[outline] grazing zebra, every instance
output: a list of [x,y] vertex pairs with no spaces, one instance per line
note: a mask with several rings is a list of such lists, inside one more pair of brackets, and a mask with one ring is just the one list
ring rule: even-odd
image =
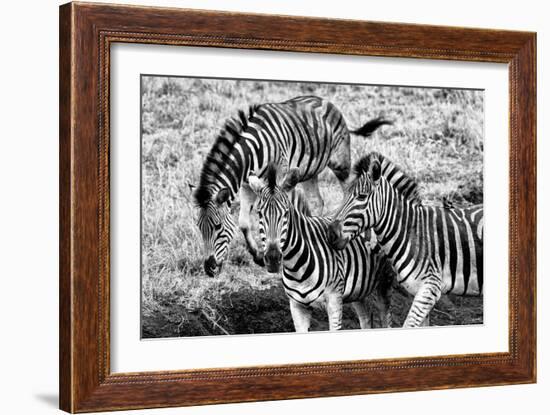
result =
[[236,228],[230,213],[230,206],[237,194],[240,193],[239,227],[243,233],[249,251],[258,265],[263,266],[263,259],[258,253],[256,243],[250,232],[250,213],[256,197],[248,185],[248,177],[252,173],[262,178],[269,162],[273,162],[286,168],[301,166],[299,181],[310,196],[316,199],[322,212],[323,202],[319,192],[317,180],[318,174],[328,166],[343,185],[350,173],[350,132],[362,136],[367,137],[379,127],[391,122],[378,118],[370,121],[356,131],[349,131],[341,112],[329,101],[313,96],[303,96],[279,103],[268,103],[250,107],[248,115],[241,111],[238,118],[229,120],[218,136],[203,165],[198,186],[194,191],[194,199],[199,209],[197,224],[202,234],[205,254],[205,272],[212,277],[219,272]]
[[250,175],[249,184],[258,197],[257,205],[260,222],[259,228],[265,263],[268,272],[277,273],[283,267],[282,284],[289,299],[291,314],[297,332],[306,332],[310,329],[311,308],[316,305],[326,306],[330,330],[342,329],[342,311],[343,303],[351,303],[359,319],[361,328],[370,328],[372,324],[366,299],[374,291],[381,306],[382,311],[381,322],[388,327],[391,321],[389,290],[391,290],[392,276],[387,273],[391,271],[384,256],[379,254],[379,248],[373,250],[359,238],[350,243],[344,251],[337,251],[330,248],[326,237],[330,218],[311,216],[304,204],[301,194],[291,190],[295,187],[301,176],[297,168],[290,169],[281,187],[276,184],[276,167],[271,164],[267,171],[266,181]]
[[482,204],[461,210],[450,205],[446,207],[424,206],[418,203],[416,183],[397,168],[393,167],[401,176],[399,183],[409,185],[409,192],[402,192],[399,186],[389,181],[381,172],[393,163],[376,153],[371,153],[360,160],[353,169],[358,177],[350,184],[349,194],[330,226],[329,239],[332,246],[337,249],[344,249],[351,240],[366,229],[373,229],[379,243],[391,262],[397,277],[397,283],[415,297],[404,324],[405,327],[415,327],[422,324],[429,325],[427,317],[442,294],[481,295],[483,287],[483,209]]

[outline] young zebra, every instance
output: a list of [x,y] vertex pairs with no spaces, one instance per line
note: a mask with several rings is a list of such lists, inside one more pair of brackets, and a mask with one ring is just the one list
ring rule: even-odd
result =
[[370,121],[356,131],[349,131],[340,111],[329,101],[313,96],[303,96],[279,103],[268,103],[250,107],[248,115],[241,111],[238,118],[229,120],[218,136],[203,165],[198,186],[194,192],[194,198],[199,209],[197,223],[203,238],[205,257],[205,272],[212,277],[219,272],[234,234],[236,226],[230,212],[230,206],[236,196],[240,192],[239,226],[244,235],[248,249],[257,264],[263,267],[263,259],[258,253],[256,243],[250,232],[250,215],[255,196],[248,185],[248,177],[252,173],[263,178],[269,162],[273,162],[284,168],[301,167],[299,181],[312,198],[316,199],[322,212],[323,202],[318,189],[317,175],[328,166],[343,184],[350,173],[350,132],[367,137],[379,127],[391,122],[378,118]]
[[344,251],[337,251],[330,248],[327,241],[329,218],[310,216],[307,208],[303,208],[304,202],[300,195],[292,190],[296,185],[301,177],[297,167],[289,170],[281,187],[276,184],[276,167],[270,164],[266,177],[267,182],[254,176],[249,177],[249,183],[252,189],[258,196],[257,204],[260,221],[259,229],[263,248],[265,264],[269,272],[277,273],[283,265],[282,283],[289,300],[291,313],[296,331],[305,332],[310,329],[311,307],[315,305],[326,306],[330,330],[342,329],[342,311],[343,303],[351,303],[359,319],[361,328],[370,328],[372,324],[366,299],[374,290],[381,309],[381,317],[382,325],[389,326],[391,322],[389,290],[391,290],[392,275],[384,256],[379,254],[379,248],[371,249],[369,244],[359,238],[350,243]]
[[[373,230],[383,250],[388,256],[397,275],[397,283],[415,297],[404,324],[405,327],[415,327],[422,324],[429,325],[428,317],[429,313],[442,294],[481,295],[483,287],[483,205],[462,209],[451,207],[422,206],[418,203],[416,183],[402,172],[399,186],[389,181],[381,172],[393,163],[376,153],[371,153],[360,160],[354,168],[357,178],[351,182],[349,195],[330,225],[330,245],[337,249],[343,249],[358,235],[367,229]],[[409,192],[400,191],[404,183],[409,183]]]

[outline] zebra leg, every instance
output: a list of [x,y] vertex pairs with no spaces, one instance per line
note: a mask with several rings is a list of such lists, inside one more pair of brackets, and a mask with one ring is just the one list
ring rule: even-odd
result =
[[382,301],[382,305],[383,305],[380,311],[380,317],[381,327],[386,328],[391,328],[392,326],[392,320],[391,297],[391,293],[390,296],[383,299]]
[[375,299],[377,306],[378,314],[380,323],[380,327],[385,328],[391,328],[392,324],[392,319],[391,300],[393,289],[390,281],[388,285],[383,283],[379,284],[376,290],[375,295]]
[[406,319],[403,327],[420,327],[428,317],[435,304],[441,296],[441,286],[442,280],[438,277],[433,275],[426,278],[416,294]]
[[429,327],[430,325],[430,315],[428,314],[424,320],[421,325],[423,327]]
[[290,297],[289,302],[291,314],[296,332],[308,332],[310,327],[311,321],[311,309],[298,302],[291,298]]
[[301,183],[301,185],[305,192],[307,196],[308,200],[315,200],[315,208],[314,213],[317,215],[322,215],[324,208],[324,201],[320,193],[318,182],[318,177],[316,176],[309,180]]
[[365,329],[372,328],[373,326],[369,308],[367,306],[364,302],[360,301],[356,301],[351,303],[352,306],[359,320],[360,325],[361,329]]
[[342,329],[342,324],[343,304],[342,295],[339,293],[331,293],[327,295],[326,304],[328,319],[329,323],[329,327],[330,331]]
[[243,183],[240,190],[240,209],[238,222],[240,230],[241,230],[245,239],[248,251],[252,256],[255,263],[263,268],[264,265],[263,256],[258,252],[258,248],[256,242],[252,236],[251,231],[251,210],[256,199],[256,195],[246,183]]
[[375,288],[368,298],[371,298],[377,312],[379,326],[375,327],[387,328],[391,328],[392,324],[392,317],[391,302],[393,291],[393,285],[395,274],[391,266],[386,258],[377,253],[376,254],[371,251],[371,254],[377,255],[378,260],[377,265],[377,269],[375,278],[377,279]]

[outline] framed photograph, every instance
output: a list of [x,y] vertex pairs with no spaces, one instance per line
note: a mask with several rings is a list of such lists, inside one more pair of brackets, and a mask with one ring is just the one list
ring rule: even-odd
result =
[[523,32],[98,4],[69,3],[60,7],[60,407],[68,413],[527,383],[536,382],[536,34]]

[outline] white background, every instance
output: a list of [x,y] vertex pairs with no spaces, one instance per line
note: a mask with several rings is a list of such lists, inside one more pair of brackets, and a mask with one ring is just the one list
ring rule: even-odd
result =
[[[1,129],[0,171],[2,195],[0,202],[0,258],[3,262],[0,308],[2,336],[0,359],[1,407],[2,413],[56,413],[57,387],[58,225],[58,124],[57,1],[27,1],[2,4],[2,54],[0,98]],[[478,413],[489,410],[500,414],[547,413],[550,387],[550,343],[548,337],[549,305],[543,300],[550,284],[546,278],[550,265],[547,253],[550,249],[550,236],[547,216],[550,206],[543,184],[550,178],[548,131],[548,92],[543,69],[548,66],[550,28],[547,23],[549,16],[543,2],[525,0],[520,3],[516,1],[485,2],[465,0],[451,3],[438,1],[394,1],[361,3],[353,0],[325,1],[267,0],[261,1],[145,1],[133,0],[134,3],[289,14],[526,30],[538,31],[538,52],[539,226],[538,263],[539,333],[538,384],[531,385],[301,400],[145,411],[141,413],[216,414],[240,414],[309,412],[326,413],[353,411],[364,413],[406,413],[451,414]]]
[[[111,231],[111,369],[115,372],[140,372],[144,371],[328,361],[508,351],[508,179],[508,73],[506,65],[388,58],[335,56],[259,51],[236,51],[224,49],[117,44],[111,50]],[[484,168],[484,262],[491,265],[484,275],[484,325],[430,328],[418,330],[385,330],[347,331],[335,334],[327,332],[304,335],[273,334],[268,336],[217,336],[201,338],[162,339],[139,341],[140,275],[140,122],[140,73],[173,74],[196,76],[215,76],[286,80],[332,81],[358,83],[484,88],[485,119]]]

